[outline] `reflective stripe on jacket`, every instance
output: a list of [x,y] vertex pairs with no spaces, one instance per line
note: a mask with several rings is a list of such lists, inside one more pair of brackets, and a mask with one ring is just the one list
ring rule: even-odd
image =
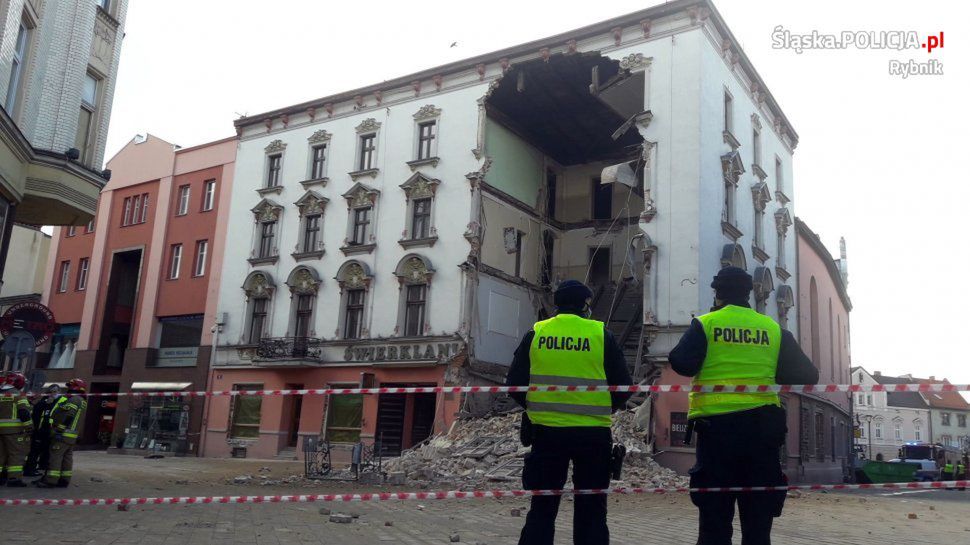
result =
[[[782,334],[780,326],[771,318],[746,307],[728,305],[721,309],[698,317],[707,338],[707,352],[700,372],[694,377],[693,384],[699,385],[732,384],[774,385]],[[768,405],[781,406],[778,394],[770,392],[750,393],[691,393],[688,418],[692,418],[737,412]]]
[[75,395],[69,398],[63,397],[58,400],[51,412],[50,421],[52,434],[58,436],[68,443],[74,443],[78,436],[78,431],[81,424],[87,407],[87,403],[84,397]]
[[19,411],[25,410],[29,413],[31,407],[27,398],[14,391],[0,395],[0,435],[20,434],[27,430],[32,429],[31,420],[25,422],[20,419]]
[[[531,386],[589,386],[608,385],[604,363],[604,326],[602,322],[587,319],[571,314],[563,314],[534,324],[534,335],[529,354]],[[607,427],[611,426],[612,400],[609,392],[567,392],[529,391],[526,396],[528,416],[533,424],[556,427]]]

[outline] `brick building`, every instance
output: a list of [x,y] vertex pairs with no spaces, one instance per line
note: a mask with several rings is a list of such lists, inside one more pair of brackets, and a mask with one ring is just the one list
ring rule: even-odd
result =
[[[136,137],[107,163],[114,175],[101,194],[96,219],[84,228],[57,228],[54,233],[44,298],[60,325],[47,354],[43,371],[49,382],[63,382],[75,376],[87,380],[92,392],[206,389],[213,334],[205,324],[213,324],[226,225],[225,209],[231,192],[236,146],[234,138],[183,149],[150,135]],[[81,443],[133,450],[150,448],[187,453],[197,453],[204,401],[156,397],[135,399],[123,397],[96,405],[89,409]]]

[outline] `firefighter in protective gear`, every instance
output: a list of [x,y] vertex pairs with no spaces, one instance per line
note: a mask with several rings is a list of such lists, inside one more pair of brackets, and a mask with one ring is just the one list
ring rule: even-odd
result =
[[[711,312],[693,320],[678,344],[668,355],[673,371],[684,376],[690,376],[697,385],[732,384],[817,384],[818,371],[800,348],[791,333],[783,329],[774,320],[751,309],[748,304],[754,281],[744,269],[726,266],[715,277],[711,286],[715,289],[715,305]],[[696,463],[690,471],[690,486],[694,488],[715,487],[786,486],[787,480],[780,467],[780,453],[787,431],[785,411],[777,394],[769,392],[691,393],[689,397],[688,430],[697,434]],[[698,545],[731,545],[735,504],[739,508],[743,545],[769,545],[773,519],[781,515],[786,491],[736,493],[691,493],[691,498],[699,511]]]
[[51,436],[49,466],[44,478],[34,483],[41,487],[68,487],[72,476],[73,458],[73,448],[76,443],[80,427],[83,422],[87,404],[84,395],[87,389],[86,383],[80,379],[73,379],[67,383],[67,396],[59,398],[50,412],[49,423],[51,430]]
[[[526,489],[562,489],[566,482],[570,461],[573,467],[573,484],[576,489],[600,489],[609,487],[612,461],[611,413],[625,405],[631,393],[591,392],[558,392],[537,391],[509,395],[527,411],[522,422],[531,422],[531,451],[526,457],[522,480]],[[525,335],[516,351],[506,381],[509,386],[544,385],[628,385],[632,383],[621,348],[602,322],[588,319],[592,291],[580,282],[570,280],[561,283],[553,296],[559,312],[555,317],[539,322]],[[609,540],[607,521],[607,500],[605,495],[583,495],[575,497],[573,539],[576,545],[608,544]],[[536,496],[531,499],[531,506],[518,543],[532,545],[553,545],[560,496]]]
[[50,411],[59,399],[63,397],[60,393],[60,387],[56,384],[51,384],[46,389],[46,395],[37,400],[32,409],[32,420],[34,428],[30,449],[24,468],[24,477],[35,477],[41,475],[40,471],[48,468],[51,435],[49,423]]
[[29,450],[30,438],[33,428],[30,413],[31,406],[28,399],[21,393],[27,383],[24,375],[17,372],[11,372],[4,375],[0,392],[0,482],[12,487],[21,487],[26,486],[22,479],[25,459]]

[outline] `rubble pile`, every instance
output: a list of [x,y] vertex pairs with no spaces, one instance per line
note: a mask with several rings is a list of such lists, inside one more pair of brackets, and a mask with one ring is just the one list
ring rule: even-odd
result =
[[[448,433],[435,436],[398,457],[383,461],[389,484],[408,485],[426,488],[432,485],[436,488],[453,487],[461,489],[508,488],[520,488],[524,457],[531,449],[521,446],[519,439],[522,411],[484,418],[466,418],[457,420]],[[614,415],[613,432],[614,442],[624,444],[627,452],[620,481],[614,481],[613,486],[645,487],[665,487],[686,486],[686,479],[661,466],[652,459],[649,445],[644,441],[646,432],[637,428],[633,411],[623,411]]]

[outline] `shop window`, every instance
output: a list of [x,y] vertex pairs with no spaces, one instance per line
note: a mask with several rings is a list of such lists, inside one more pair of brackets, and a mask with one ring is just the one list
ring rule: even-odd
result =
[[[231,439],[255,439],[259,437],[262,396],[234,395],[229,427]],[[263,390],[263,384],[235,384],[232,390]]]
[[80,330],[80,324],[61,324],[52,338],[50,352],[50,358],[47,365],[48,369],[69,369],[74,367],[75,352]]
[[149,367],[192,367],[196,365],[203,326],[203,315],[184,315],[186,316],[159,317],[160,327],[160,339],[158,352],[154,361],[149,360]]
[[359,443],[362,424],[363,394],[351,394],[349,395],[341,395],[329,396],[328,401],[325,436],[327,441],[334,443]]
[[127,430],[122,447],[126,449],[136,449],[183,454],[189,452],[188,427],[190,410],[192,401],[178,396],[163,397],[159,396],[152,396],[147,398],[136,398],[131,401]]

